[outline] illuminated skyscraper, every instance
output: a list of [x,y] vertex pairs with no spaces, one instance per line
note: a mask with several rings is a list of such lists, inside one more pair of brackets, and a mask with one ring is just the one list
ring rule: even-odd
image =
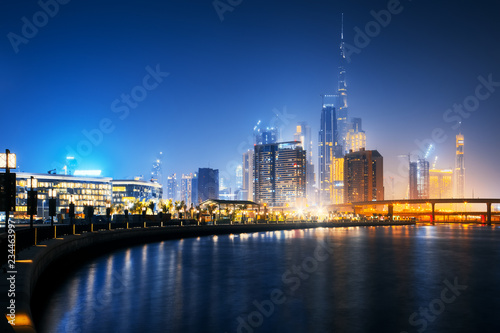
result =
[[311,129],[306,122],[300,122],[297,126],[297,130],[294,136],[295,141],[300,141],[304,150],[306,150],[307,167],[306,170],[306,194],[307,200],[309,205],[316,203],[315,176],[313,160],[313,144],[311,134]]
[[429,198],[434,199],[441,199],[452,198],[453,192],[452,182],[453,176],[453,171],[450,169],[445,170],[437,169],[430,169],[429,172]]
[[162,152],[160,152],[157,157],[157,158],[153,164],[153,167],[151,173],[151,180],[152,182],[156,182],[160,184],[162,184],[162,159],[163,157]]
[[254,150],[249,150],[243,154],[242,167],[242,200],[254,201],[254,188],[253,184],[254,178],[254,160],[253,162],[254,154]]
[[197,204],[196,200],[197,199],[192,196],[193,192],[193,181],[194,177],[193,174],[182,174],[181,179],[181,184],[180,189],[181,195],[180,200],[184,201],[189,208],[192,204],[190,203]]
[[424,159],[418,159],[418,162],[410,162],[409,169],[409,199],[429,199],[429,162]]
[[273,127],[261,128],[258,126],[256,126],[254,131],[254,135],[255,141],[254,143],[258,145],[276,143],[279,139],[279,132],[278,128]]
[[176,176],[176,174],[175,173],[170,176],[168,176],[167,181],[167,199],[171,199],[174,201],[178,200],[178,198],[179,198],[177,194],[178,190],[178,186]]
[[464,198],[465,188],[465,175],[464,152],[464,135],[460,134],[456,136],[456,155],[454,175],[454,197],[459,198]]
[[384,199],[383,174],[383,158],[377,150],[366,151],[364,148],[359,151],[347,154],[344,158],[344,202],[347,203],[369,201],[379,201]]
[[330,177],[332,158],[335,157],[342,157],[342,148],[338,145],[337,136],[337,127],[335,103],[337,96],[335,95],[323,95],[323,106],[321,115],[320,128],[318,142],[318,166],[319,178],[318,182],[319,188],[319,205],[326,205],[330,204],[331,188]]
[[334,204],[340,204],[344,203],[344,158],[337,158],[333,157],[331,167],[331,172],[330,174],[331,178],[330,182],[332,185],[331,197],[330,201]]
[[345,65],[346,61],[345,56],[345,46],[343,32],[343,13],[342,15],[341,37],[340,50],[339,64],[338,85],[338,100],[336,108],[336,114],[338,134],[338,143],[343,149],[343,154],[344,154],[350,151],[347,149],[346,140],[347,134],[350,128],[350,124],[348,122],[348,114],[347,91],[346,72]]
[[256,145],[254,148],[254,189],[255,201],[258,203],[265,203],[272,207],[283,207],[287,205],[296,207],[305,206],[306,178],[306,153],[299,142],[293,141],[264,145]]

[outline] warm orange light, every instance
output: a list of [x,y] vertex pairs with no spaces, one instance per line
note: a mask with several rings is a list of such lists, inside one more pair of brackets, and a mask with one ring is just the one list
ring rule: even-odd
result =
[[5,315],[10,324],[11,323],[13,322],[15,325],[16,326],[34,326],[32,321],[30,317],[27,314],[23,313],[16,313],[15,315],[15,319],[11,318],[10,315],[6,314]]
[[16,263],[33,263],[33,261],[31,260],[16,260]]

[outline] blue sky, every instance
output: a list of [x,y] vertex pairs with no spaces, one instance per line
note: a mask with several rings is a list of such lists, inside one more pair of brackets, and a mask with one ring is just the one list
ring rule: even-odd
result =
[[[404,195],[406,185],[403,155],[420,149],[415,142],[431,139],[434,130],[441,128],[446,139],[435,145],[439,168],[453,167],[454,137],[460,130],[466,137],[467,194],[499,197],[500,189],[492,185],[500,179],[498,145],[500,135],[497,126],[499,120],[500,87],[490,86],[493,91],[479,90],[486,97],[465,116],[453,111],[453,105],[473,101],[480,78],[500,83],[500,29],[494,1],[485,1],[479,6],[468,1],[403,1],[398,5],[393,1],[231,1],[234,5],[220,17],[211,1],[102,1],[60,0],[56,13],[54,1],[43,1],[54,16],[39,14],[43,9],[37,1],[3,0],[0,5],[0,90],[2,122],[0,149],[8,148],[17,154],[21,171],[44,173],[61,164],[70,150],[80,152],[80,168],[102,169],[107,176],[123,178],[149,173],[157,152],[164,153],[164,173],[188,173],[207,166],[229,173],[241,159],[240,150],[252,147],[247,141],[257,121],[274,122],[281,127],[284,141],[291,139],[297,121],[308,121],[316,142],[321,109],[320,94],[333,93],[336,88],[341,13],[345,12],[345,42],[356,47],[358,31],[375,26],[372,11],[393,10],[390,22],[371,32],[369,44],[358,48],[347,68],[348,98],[351,116],[361,117],[367,136],[367,149],[378,149],[384,157],[385,175],[396,179],[395,197]],[[128,105],[122,101],[125,95],[135,95],[141,101]],[[26,22],[38,22],[37,32],[22,29]],[[159,82],[145,77],[152,71],[164,73]],[[459,130],[454,127],[457,114],[463,119]],[[386,185],[386,196],[391,197],[393,189]],[[113,112],[120,106],[127,106],[128,111]],[[14,34],[25,39],[12,42]]]

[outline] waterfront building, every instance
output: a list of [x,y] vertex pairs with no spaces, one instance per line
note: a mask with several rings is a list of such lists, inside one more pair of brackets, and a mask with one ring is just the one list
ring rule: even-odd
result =
[[56,213],[66,212],[71,201],[75,204],[75,213],[79,214],[84,212],[84,206],[94,206],[96,214],[105,214],[106,204],[110,204],[112,200],[112,179],[105,177],[89,177],[68,175],[50,174],[24,173],[16,173],[16,210],[14,213],[14,218],[26,218],[28,190],[28,179],[35,178],[37,183],[37,189],[36,187],[38,201],[37,212],[38,217],[48,218],[49,208],[48,198],[50,188],[56,191]]
[[465,191],[465,174],[464,151],[464,137],[461,133],[456,136],[456,153],[454,175],[454,198],[463,198]]
[[306,184],[306,153],[299,142],[295,141],[262,145],[256,145],[254,148],[254,193],[256,202],[266,204],[272,207],[280,207],[291,206],[300,207],[305,206]]
[[140,180],[111,180],[112,188],[112,201],[114,205],[118,205],[123,204],[126,209],[127,205],[136,201],[152,201],[156,204],[162,199],[163,193],[162,186],[156,182],[151,182]]
[[344,159],[344,202],[347,203],[367,201],[379,201],[384,199],[383,174],[383,158],[377,150],[366,150],[363,148],[357,152],[351,152],[345,155]]

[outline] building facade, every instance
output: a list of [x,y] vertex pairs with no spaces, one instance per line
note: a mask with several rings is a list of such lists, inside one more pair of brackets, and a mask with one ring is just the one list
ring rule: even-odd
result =
[[315,180],[315,176],[313,158],[313,145],[310,126],[305,122],[299,122],[296,128],[296,132],[294,136],[294,141],[300,141],[304,150],[306,150],[306,158],[307,162],[306,175],[306,195],[307,201],[309,205],[314,205],[317,200],[316,195]]
[[444,199],[453,197],[453,169],[430,169],[429,172],[429,199]]
[[104,177],[81,177],[69,175],[25,173],[16,173],[16,210],[13,215],[17,218],[26,218],[27,207],[28,185],[28,180],[32,177],[36,180],[37,184],[36,188],[38,201],[37,214],[38,217],[48,218],[49,209],[48,196],[50,188],[56,191],[56,210],[58,214],[68,209],[71,201],[75,204],[75,214],[82,214],[85,206],[94,206],[96,214],[105,214],[106,204],[112,203],[112,179]]
[[167,192],[166,199],[170,199],[170,200],[174,201],[178,200],[178,195],[177,197],[178,189],[177,178],[175,173],[167,177]]
[[196,176],[191,173],[189,174],[182,174],[181,179],[180,191],[181,195],[180,196],[180,200],[185,202],[185,204],[190,208],[191,204],[196,205],[197,203],[197,198],[193,196],[193,181],[195,177]]
[[377,150],[369,150],[361,149],[360,151],[347,154],[344,158],[344,202],[347,203],[369,201],[378,201],[384,199],[383,174],[383,158]]
[[299,142],[293,141],[264,145],[256,145],[254,148],[254,194],[256,203],[263,203],[273,207],[280,207],[291,206],[300,207],[305,206],[306,190],[306,153]]
[[138,200],[141,201],[153,201],[156,205],[163,196],[163,190],[161,185],[156,182],[150,182],[138,180],[111,180],[112,188],[112,202],[116,205],[122,204],[126,208],[130,204]]
[[198,203],[202,202],[209,199],[219,199],[219,169],[203,168],[199,168],[198,173],[197,191],[198,193]]
[[460,134],[456,136],[456,153],[454,175],[454,198],[464,198],[465,190],[465,178],[464,143],[464,135]]
[[243,200],[254,201],[254,183],[253,185],[254,177],[254,150],[249,150],[243,154],[242,159],[242,184],[241,199]]

